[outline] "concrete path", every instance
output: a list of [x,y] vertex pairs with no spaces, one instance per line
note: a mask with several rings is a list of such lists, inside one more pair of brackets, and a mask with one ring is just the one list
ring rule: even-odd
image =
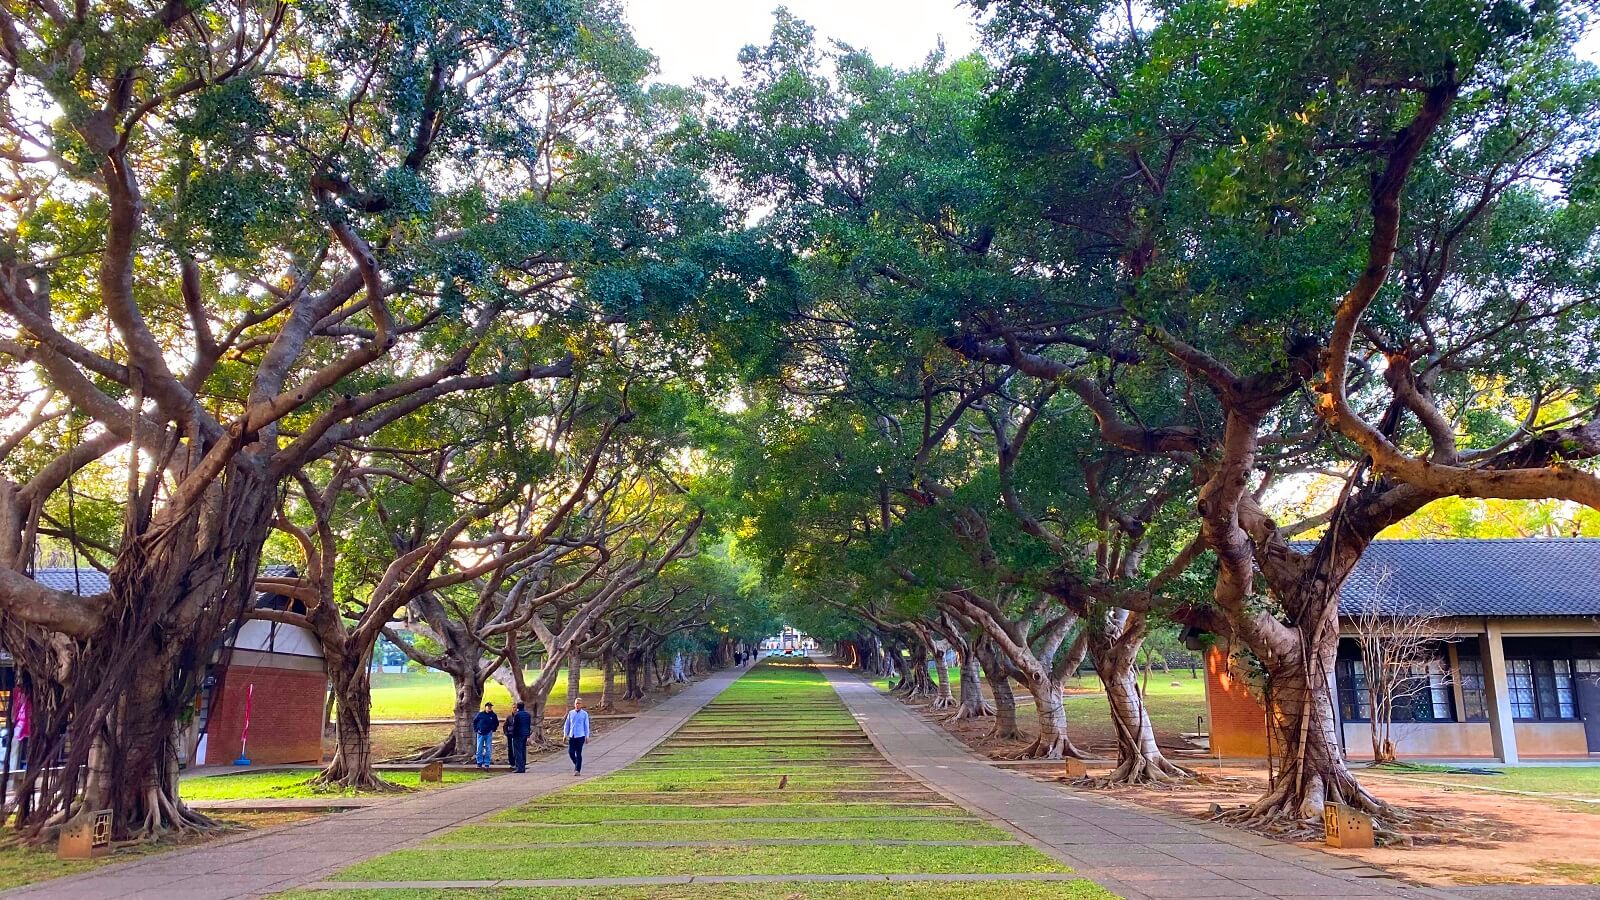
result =
[[1362,864],[1225,827],[1169,816],[1087,793],[1047,784],[979,760],[963,745],[863,679],[825,658],[812,658],[885,757],[970,810],[981,813],[1087,877],[1130,900],[1199,900],[1203,898],[1357,900],[1384,898],[1448,898],[1456,895],[1436,889],[1412,886]]
[[[564,753],[529,766],[528,774],[489,778],[302,823],[109,866],[80,875],[15,889],[0,896],[76,900],[146,900],[229,900],[264,896],[319,880],[345,867],[576,783]],[[585,751],[585,778],[606,774],[632,763],[673,732],[747,670],[735,669],[714,674],[647,710],[602,737]]]

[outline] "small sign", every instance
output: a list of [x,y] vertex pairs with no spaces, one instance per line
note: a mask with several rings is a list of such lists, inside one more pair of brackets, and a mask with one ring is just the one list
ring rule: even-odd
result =
[[1086,766],[1083,760],[1075,757],[1067,757],[1064,762],[1065,770],[1065,774],[1067,778],[1082,778],[1087,777],[1087,771]]
[[436,760],[423,766],[420,773],[420,779],[425,782],[442,782],[443,770],[444,765],[442,760]]
[[1371,848],[1375,847],[1375,835],[1372,817],[1368,814],[1342,804],[1328,803],[1324,809],[1325,842],[1328,846],[1348,849]]
[[58,859],[91,859],[103,856],[110,852],[113,814],[111,809],[82,813],[62,828],[58,840]]

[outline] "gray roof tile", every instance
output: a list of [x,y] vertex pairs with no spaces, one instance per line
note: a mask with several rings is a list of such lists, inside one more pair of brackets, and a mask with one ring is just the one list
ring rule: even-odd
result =
[[1341,591],[1341,611],[1349,616],[1371,608],[1376,601],[1387,612],[1417,612],[1446,616],[1600,616],[1600,538],[1532,538],[1528,539],[1382,540],[1372,543]]
[[[34,580],[55,590],[89,596],[109,590],[109,580],[106,574],[91,568],[45,568],[36,570],[33,574]],[[268,565],[261,568],[262,575],[281,577],[294,575],[294,567],[285,565]]]

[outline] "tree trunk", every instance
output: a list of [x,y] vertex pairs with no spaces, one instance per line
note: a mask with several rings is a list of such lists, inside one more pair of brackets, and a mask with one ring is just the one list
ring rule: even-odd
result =
[[987,638],[980,638],[974,645],[974,651],[994,698],[995,727],[988,737],[993,739],[1012,740],[1022,736],[1018,726],[1016,705],[1009,670],[1000,654]]
[[[112,566],[105,624],[87,641],[71,641],[16,622],[7,624],[6,647],[35,686],[28,769],[19,786],[16,827],[34,841],[53,840],[58,826],[83,809],[112,809],[112,838],[119,841],[217,828],[211,819],[187,808],[178,795],[178,723],[199,692],[201,676],[229,626],[249,607],[260,553],[273,513],[273,494],[263,464],[243,453],[184,517],[168,519],[158,512],[142,532],[124,541]],[[59,756],[65,757],[65,766],[53,775]]]
[[581,659],[578,653],[574,652],[568,660],[567,669],[567,703],[570,707],[573,700],[580,697],[581,689]]
[[[1111,784],[1173,783],[1192,777],[1193,773],[1167,760],[1156,741],[1143,694],[1139,691],[1137,655],[1142,634],[1142,619],[1118,612],[1113,614],[1105,628],[1091,630],[1089,641],[1096,671],[1105,689],[1117,742],[1118,765],[1108,779]],[[1127,628],[1119,638],[1116,632]]]
[[1061,683],[1046,676],[1030,678],[1024,677],[1023,682],[1035,700],[1039,732],[1038,738],[1017,758],[1063,759],[1068,756],[1081,758],[1085,755],[1073,744],[1067,734],[1067,718],[1064,704],[1063,687]]
[[[162,711],[165,704],[159,673],[170,672],[170,658],[164,654],[133,668],[130,681],[91,751],[81,803],[56,816],[58,825],[80,809],[112,809],[123,830],[130,837],[154,836],[169,832],[210,829],[217,826],[211,819],[186,807],[179,799],[175,718],[167,718]],[[30,771],[43,769],[50,764],[29,749]]]
[[371,700],[370,677],[371,648],[359,653],[343,653],[324,647],[331,685],[336,697],[336,749],[333,759],[325,769],[311,780],[313,784],[346,790],[375,791],[398,791],[404,789],[377,776],[373,768],[370,715]]
[[950,718],[952,722],[971,718],[989,717],[995,715],[995,707],[986,700],[983,694],[979,660],[976,653],[969,648],[960,655],[960,702],[956,711]]
[[603,653],[602,660],[603,673],[602,692],[596,710],[600,712],[611,712],[615,710],[615,702],[617,697],[616,686],[616,662],[614,652],[608,650]]
[[454,687],[453,725],[451,743],[448,749],[441,747],[435,758],[469,759],[475,751],[476,736],[473,726],[473,720],[482,706],[485,690],[485,681],[477,674],[478,667],[474,666],[471,674],[452,672]]
[[937,680],[936,692],[930,705],[937,710],[946,709],[956,704],[951,688],[946,653],[934,647],[932,653],[935,665]]

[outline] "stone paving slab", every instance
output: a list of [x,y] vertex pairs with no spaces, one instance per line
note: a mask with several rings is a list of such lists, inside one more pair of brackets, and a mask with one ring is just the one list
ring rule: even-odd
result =
[[[1234,829],[1167,816],[1085,792],[1068,790],[980,760],[961,744],[860,677],[823,657],[814,660],[885,757],[968,809],[984,815],[1090,879],[1131,900],[1184,900],[1217,897],[1280,899],[1310,895],[1325,898],[1447,898],[1455,895],[1435,888],[1410,885],[1391,878],[1360,877],[1320,861],[1328,855],[1296,853],[1299,849]],[[1218,871],[1197,862],[1208,852],[1224,870]]]
[[[232,900],[261,897],[319,880],[355,863],[417,842],[431,834],[474,821],[577,783],[563,753],[529,764],[528,774],[488,778],[384,801],[379,805],[320,817],[307,822],[266,829],[193,847],[110,865],[82,874],[5,891],[0,896],[68,900],[93,900],[148,896],[166,900]],[[606,734],[586,749],[584,778],[608,774],[629,765],[653,749],[745,671],[735,668],[709,676]]]

